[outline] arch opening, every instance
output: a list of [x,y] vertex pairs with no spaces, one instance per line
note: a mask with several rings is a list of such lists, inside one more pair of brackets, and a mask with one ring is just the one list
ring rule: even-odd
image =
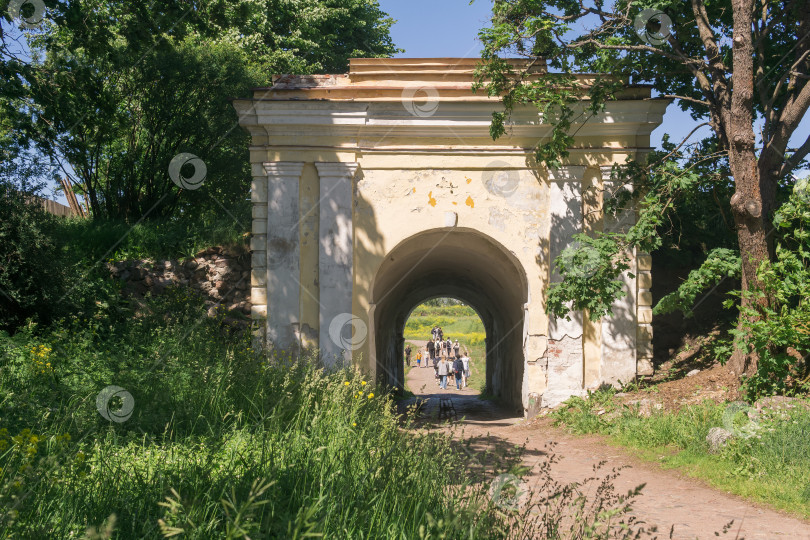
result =
[[[470,379],[462,382],[462,388],[467,396],[479,396],[486,391],[486,361],[483,319],[474,306],[459,298],[445,297],[437,297],[433,299],[428,299],[414,307],[406,317],[406,324],[403,331],[406,345],[413,345],[410,364],[405,364],[415,368],[414,350],[422,353],[423,357],[429,355],[428,341],[433,339],[432,329],[436,328],[440,330],[443,341],[450,340],[453,348],[448,351],[440,348],[436,358],[446,355],[452,362],[457,344],[459,354],[469,357]],[[432,363],[426,358],[423,366],[430,369],[425,372],[418,370],[406,373],[405,387],[417,396],[426,397],[436,396],[437,390],[429,383],[435,374]],[[447,380],[449,389],[458,386],[453,376]]]
[[525,272],[516,257],[496,241],[474,229],[455,228],[429,230],[408,238],[391,250],[377,271],[372,289],[372,312],[369,317],[373,339],[372,347],[378,382],[401,389],[404,385],[404,326],[411,311],[422,302],[434,297],[449,297],[456,298],[471,306],[482,319],[486,335],[486,387],[501,403],[516,410],[522,409],[524,368],[523,334],[525,306],[528,300],[528,290]]

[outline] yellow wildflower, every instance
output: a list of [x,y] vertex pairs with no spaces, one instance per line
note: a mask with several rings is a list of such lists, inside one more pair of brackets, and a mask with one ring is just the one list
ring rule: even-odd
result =
[[349,386],[351,384],[347,381],[345,382],[344,383],[345,386]]
[[368,399],[372,399],[374,396],[374,394],[373,393],[369,393],[368,397],[367,395]]
[[361,381],[361,383],[364,387],[367,383],[366,381]]

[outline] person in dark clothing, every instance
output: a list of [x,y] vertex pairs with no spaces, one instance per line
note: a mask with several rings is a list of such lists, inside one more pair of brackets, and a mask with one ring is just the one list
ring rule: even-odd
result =
[[456,385],[458,390],[462,390],[462,377],[464,370],[464,366],[460,356],[456,356],[453,365],[454,372]]
[[427,345],[429,356],[430,354],[430,360],[434,360],[434,359],[436,355],[435,347],[435,343],[432,341],[428,341]]
[[410,359],[412,350],[409,344],[405,349],[405,359],[406,365],[410,366]]

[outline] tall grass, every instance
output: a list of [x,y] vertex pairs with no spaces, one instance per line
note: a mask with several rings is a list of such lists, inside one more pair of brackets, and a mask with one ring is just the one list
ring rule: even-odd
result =
[[716,487],[798,514],[806,518],[810,516],[810,404],[807,400],[795,402],[790,409],[778,410],[764,409],[754,420],[744,419],[751,431],[735,437],[717,453],[711,455],[706,437],[712,427],[727,427],[729,405],[710,402],[686,406],[675,412],[655,411],[649,416],[639,415],[635,409],[621,406],[611,390],[592,393],[588,399],[572,398],[554,414],[557,422],[578,433],[600,433],[611,437],[615,442],[639,450],[642,456],[708,481]]
[[[495,514],[478,513],[481,498],[471,498],[469,489],[445,473],[457,462],[449,436],[405,431],[389,396],[353,370],[324,372],[311,357],[260,357],[249,347],[248,333],[230,331],[217,319],[205,318],[197,300],[182,291],[150,302],[147,309],[134,313],[119,305],[99,321],[70,321],[50,329],[32,328],[1,339],[0,396],[0,536],[18,538],[78,538],[91,526],[111,525],[116,538],[162,537],[182,533],[185,538],[253,537],[300,538],[318,534],[331,538],[417,538],[427,533],[457,536],[471,526],[485,537],[499,519]],[[124,388],[135,398],[133,416],[121,423],[105,421],[96,409],[96,395],[110,383]],[[464,528],[449,516],[468,515]]]
[[240,246],[246,243],[245,233],[249,232],[250,216],[249,206],[243,205],[229,214],[194,216],[178,218],[152,219],[137,223],[99,219],[83,219],[73,218],[58,220],[55,234],[58,241],[73,258],[88,262],[135,259],[179,259],[192,257],[196,253],[209,246]]
[[[0,538],[401,538],[501,538],[526,537],[564,538],[569,528],[559,527],[564,518],[596,538],[630,537],[639,529],[631,517],[625,520],[629,499],[615,494],[602,480],[595,505],[585,504],[585,493],[596,480],[569,486],[545,483],[546,494],[530,503],[511,504],[509,492],[490,493],[488,480],[502,472],[495,467],[468,468],[479,460],[446,432],[411,429],[412,414],[400,415],[391,397],[353,369],[326,370],[318,366],[315,354],[294,357],[281,353],[268,358],[251,349],[249,332],[226,327],[223,316],[207,317],[201,299],[186,290],[170,289],[170,293],[134,306],[107,296],[92,315],[72,318],[46,328],[30,325],[11,336],[0,333]],[[100,391],[111,384],[125,389],[113,398],[99,401]]]

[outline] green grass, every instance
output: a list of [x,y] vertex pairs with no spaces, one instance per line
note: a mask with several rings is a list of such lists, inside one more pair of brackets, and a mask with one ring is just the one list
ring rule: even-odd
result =
[[404,331],[405,339],[413,339],[426,340],[431,338],[431,329],[437,325],[442,327],[445,339],[449,338],[472,345],[483,344],[485,333],[482,321],[471,307],[462,305],[444,306],[439,307],[422,304],[414,309],[406,323]]
[[437,325],[442,327],[445,338],[449,337],[454,341],[458,339],[462,349],[466,348],[473,362],[472,371],[472,376],[469,381],[470,387],[474,389],[479,393],[484,393],[486,382],[485,333],[483,323],[477,314],[471,307],[462,305],[432,306],[421,304],[414,309],[405,326],[404,334],[406,340],[428,340],[431,336],[431,329]]
[[587,399],[573,398],[554,414],[556,421],[576,433],[600,433],[608,436],[613,443],[631,448],[642,458],[660,463],[662,467],[676,469],[707,482],[713,486],[810,519],[810,415],[810,411],[798,406],[784,414],[768,412],[758,418],[753,436],[735,438],[717,454],[710,454],[706,436],[712,427],[723,427],[727,404],[706,403],[684,407],[677,412],[655,412],[647,419],[626,408],[619,409],[612,391],[594,393]]
[[138,224],[98,219],[93,220],[73,218],[59,220],[55,234],[59,244],[75,259],[92,263],[100,260],[113,261],[132,259],[179,259],[192,257],[198,252],[209,246],[244,246],[247,241],[245,233],[249,232],[250,208],[246,207],[235,209],[235,213],[182,219],[164,219],[146,220]]
[[[423,533],[431,537],[504,537],[504,516],[486,510],[486,486],[471,486],[444,473],[460,461],[448,434],[422,434],[406,429],[389,395],[352,370],[324,373],[311,357],[265,359],[250,348],[249,332],[235,332],[222,326],[221,317],[206,318],[199,299],[181,289],[151,301],[137,315],[123,302],[98,310],[95,318],[70,321],[48,328],[28,327],[11,336],[0,334],[0,538],[79,538],[89,526],[112,530],[114,538],[159,538],[182,530],[182,538],[302,538],[312,534],[330,538],[418,538]],[[124,422],[109,422],[96,411],[98,391],[112,383],[125,389],[134,397],[133,415]],[[124,402],[110,401],[113,411]]]

